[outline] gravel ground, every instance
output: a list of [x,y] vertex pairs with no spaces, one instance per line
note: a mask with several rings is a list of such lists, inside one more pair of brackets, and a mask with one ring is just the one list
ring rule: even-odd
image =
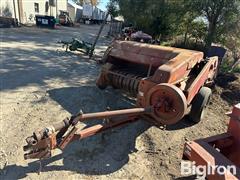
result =
[[[54,157],[43,161],[42,173],[38,176],[39,162],[32,160],[24,161],[22,147],[25,143],[25,138],[30,135],[36,129],[58,121],[77,112],[81,109],[85,112],[94,112],[104,110],[109,106],[113,109],[120,109],[133,106],[134,102],[119,91],[109,88],[103,91],[95,87],[95,81],[101,67],[81,54],[66,52],[56,42],[60,40],[67,40],[74,36],[90,42],[93,41],[99,26],[82,26],[74,28],[61,27],[56,30],[40,29],[33,27],[28,27],[4,29],[0,29],[1,36],[0,81],[1,85],[0,104],[1,117],[0,122],[0,179],[79,179],[181,179],[180,166],[183,145],[185,141],[217,134],[225,132],[227,116],[223,114],[230,110],[232,105],[240,101],[240,80],[239,75],[220,76],[219,84],[216,88],[205,119],[197,124],[191,124],[186,119],[173,126],[169,126],[164,130],[149,124],[142,120],[98,135],[70,145],[62,153],[58,150],[54,151]],[[106,37],[107,31],[106,27],[97,46],[97,56],[101,56],[111,40]],[[82,123],[81,127],[89,124]]]

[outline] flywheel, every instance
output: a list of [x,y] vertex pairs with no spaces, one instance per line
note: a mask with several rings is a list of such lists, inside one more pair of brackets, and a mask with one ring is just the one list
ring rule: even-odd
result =
[[174,124],[176,123],[183,118],[186,113],[187,109],[187,101],[185,96],[181,89],[180,89],[174,85],[166,83],[162,83],[155,86],[148,91],[146,100],[147,104],[147,106],[152,106],[153,108],[153,112],[151,115],[157,123],[167,125]]

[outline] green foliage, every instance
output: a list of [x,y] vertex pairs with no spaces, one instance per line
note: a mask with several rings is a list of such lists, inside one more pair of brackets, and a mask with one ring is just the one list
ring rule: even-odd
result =
[[190,37],[194,38],[195,40],[196,38],[196,41],[204,39],[204,38],[206,35],[207,28],[206,24],[202,21],[192,21],[190,25],[190,29],[189,31]]
[[227,72],[240,73],[240,64],[239,64],[235,67],[234,68],[232,67],[233,63],[232,59],[230,58],[225,58],[220,66],[220,72],[226,73]]
[[236,20],[240,18],[239,13],[240,15],[240,0],[157,0],[113,0],[118,3],[119,9],[119,13],[124,16],[125,21],[131,23],[136,27],[152,35],[156,38],[160,38],[162,40],[170,39],[181,34],[184,38],[184,44],[186,44],[189,39],[193,38],[197,41],[203,41],[208,48],[212,42],[224,42],[227,36],[228,31],[228,27],[233,26]]
[[107,4],[107,8],[108,10],[110,15],[114,17],[117,17],[119,13],[117,6],[117,5],[116,1],[112,0],[109,0],[111,1]]
[[240,0],[195,0],[190,3],[193,10],[200,13],[208,22],[208,27],[207,34],[205,38],[206,45],[207,47],[211,46],[212,41],[213,42],[219,42],[219,40],[224,39],[224,38],[223,34],[227,33],[225,30],[227,26],[236,20],[237,17],[238,19],[240,14],[239,5]]
[[201,41],[196,41],[196,39],[190,38],[185,42],[183,37],[181,36],[176,38],[175,38],[171,41],[170,42],[170,46],[180,48],[182,48],[194,50],[203,51],[204,53],[205,49],[205,44]]
[[165,39],[166,37],[173,36],[176,32],[180,23],[183,15],[184,15],[185,11],[179,11],[183,9],[183,0],[157,0],[159,1],[153,0],[117,0],[120,10],[120,14],[122,14],[127,22],[132,24],[136,27],[152,35],[156,38],[160,37],[161,39]]

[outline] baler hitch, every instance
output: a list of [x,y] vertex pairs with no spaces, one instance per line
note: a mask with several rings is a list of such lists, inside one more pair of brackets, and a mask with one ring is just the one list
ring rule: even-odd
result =
[[[27,145],[23,147],[24,151],[26,152],[24,155],[24,159],[43,159],[51,157],[51,150],[58,148],[62,150],[71,142],[75,140],[80,140],[87,137],[94,135],[108,129],[112,128],[117,127],[124,124],[136,121],[142,115],[150,114],[153,108],[149,107],[147,108],[136,108],[120,110],[100,112],[95,113],[83,114],[81,110],[79,114],[78,114],[69,118],[67,118],[62,121],[51,126],[45,128],[39,131],[35,131],[32,136],[26,138]],[[77,122],[82,122],[88,120],[92,120],[95,119],[104,119],[103,123],[99,124],[83,129],[79,129],[75,126],[79,123]]]

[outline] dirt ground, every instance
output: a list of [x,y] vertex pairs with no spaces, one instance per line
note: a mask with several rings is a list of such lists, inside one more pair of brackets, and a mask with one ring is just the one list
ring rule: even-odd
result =
[[[133,106],[134,102],[117,90],[109,88],[103,91],[95,87],[95,81],[101,66],[81,55],[63,51],[60,44],[55,44],[59,40],[67,40],[73,37],[79,37],[92,43],[99,26],[82,26],[75,28],[62,27],[56,30],[21,27],[23,28],[0,29],[1,34],[0,83],[1,92],[0,97],[0,110],[1,114],[0,125],[0,179],[90,179],[184,179],[180,174],[180,165],[184,141],[205,137],[225,132],[228,118],[224,113],[231,110],[232,105],[240,101],[240,74],[234,74],[220,75],[211,101],[204,120],[196,125],[184,120],[175,125],[169,126],[164,130],[151,125],[144,121],[139,121],[84,140],[72,143],[62,153],[58,150],[54,151],[54,157],[43,161],[43,167],[41,175],[36,174],[39,167],[38,161],[30,160],[24,160],[22,147],[25,143],[25,138],[31,135],[34,130],[61,120],[70,115],[76,113],[81,109],[85,112],[94,112],[104,110],[109,106],[113,109],[120,109]],[[111,40],[105,37],[107,30],[106,28],[97,47],[97,53],[100,57]],[[81,126],[92,124],[86,124],[82,123]]]

